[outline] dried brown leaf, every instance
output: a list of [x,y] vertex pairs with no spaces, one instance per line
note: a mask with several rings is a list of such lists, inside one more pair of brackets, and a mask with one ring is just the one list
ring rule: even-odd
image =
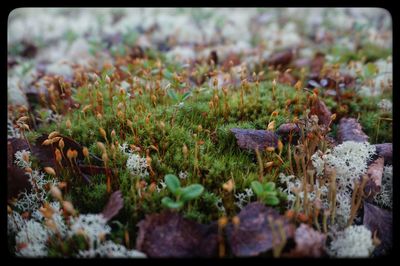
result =
[[278,82],[282,84],[287,84],[285,85],[293,86],[298,80],[299,79],[292,74],[287,72],[283,72],[285,73],[280,73],[278,77]]
[[186,219],[176,213],[165,212],[160,214],[153,214],[148,216],[138,224],[139,230],[136,244],[136,248],[151,257],[212,257],[217,255],[218,249],[218,245],[217,224],[205,225]]
[[392,164],[392,161],[393,147],[392,143],[384,143],[382,144],[376,144],[375,146],[377,155],[384,158],[384,163],[387,164]]
[[293,58],[293,53],[291,49],[288,50],[276,53],[269,58],[268,60],[268,64],[273,66],[276,67],[281,66],[281,67],[289,65]]
[[14,164],[15,157],[15,153],[19,150],[29,150],[29,146],[27,144],[25,140],[14,138],[8,140],[7,145],[7,193],[8,191],[7,198],[17,197],[19,193],[25,190],[25,189],[29,190],[31,189],[31,185],[28,179],[29,179],[24,170]]
[[270,216],[275,223],[278,220],[283,221],[283,226],[287,239],[292,238],[294,234],[294,226],[288,222],[288,220],[282,216],[274,209],[266,206],[258,202],[249,203],[245,208],[244,207],[238,215],[240,223],[238,228],[231,224],[228,225],[226,229],[228,242],[230,245],[233,255],[238,256],[256,256],[264,252],[271,250],[275,244],[281,243],[280,239],[273,240],[271,225],[269,224],[268,217]]
[[7,186],[8,198],[17,197],[19,193],[25,190],[25,189],[30,190],[31,188],[31,184],[30,184],[28,175],[26,175],[25,171],[17,166],[12,165],[7,167]]
[[215,66],[216,65],[218,64],[218,56],[216,51],[214,50],[213,49],[210,53],[207,62],[208,60],[208,64],[212,64],[210,63],[213,62]]
[[325,63],[325,54],[319,52],[317,53],[316,53],[310,64],[310,75],[318,77]]
[[364,225],[373,233],[377,230],[377,237],[380,239],[381,243],[376,249],[376,252],[379,252],[380,254],[384,254],[388,252],[392,249],[392,242],[393,236],[392,225],[393,221],[392,212],[382,209],[371,204],[367,202],[364,202],[364,216],[363,221]]
[[356,119],[352,118],[342,118],[339,123],[338,134],[338,143],[342,143],[346,141],[365,142],[368,141],[368,137],[363,131],[361,126],[357,121]]
[[289,141],[289,136],[291,132],[292,136],[292,143],[296,143],[299,137],[300,129],[297,124],[293,123],[284,123],[283,125],[282,123],[276,131],[276,134],[280,136],[281,138],[285,143]]
[[316,99],[313,103],[312,107],[311,105],[310,115],[317,115],[318,117],[318,123],[326,126],[330,125],[332,113],[331,112],[327,107],[323,101],[319,99]]
[[283,254],[284,257],[312,257],[316,258],[321,257],[326,255],[325,246],[326,239],[326,235],[315,230],[310,226],[305,224],[301,224],[296,230],[294,238],[296,244],[295,248],[286,254]]
[[101,214],[102,214],[104,218],[108,221],[118,214],[118,212],[122,209],[124,204],[122,194],[120,190],[116,191],[110,196],[110,197],[108,201]]
[[382,183],[383,170],[384,166],[384,160],[381,156],[379,158],[372,162],[369,166],[367,170],[367,174],[369,178],[364,189],[365,194],[369,199],[373,199],[373,198],[376,194],[380,192]]
[[227,71],[233,66],[235,66],[240,65],[241,61],[240,62],[240,58],[237,54],[233,53],[230,53],[222,63],[222,68],[226,71]]
[[234,134],[237,140],[239,147],[243,149],[255,150],[257,149],[261,151],[268,147],[273,147],[277,148],[278,142],[278,137],[274,132],[265,130],[242,129],[236,128],[230,129]]

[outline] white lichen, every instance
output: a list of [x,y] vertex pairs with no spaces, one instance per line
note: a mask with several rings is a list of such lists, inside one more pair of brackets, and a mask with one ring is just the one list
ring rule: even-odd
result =
[[392,209],[393,203],[393,167],[391,166],[384,166],[381,190],[374,198],[374,202],[378,205],[385,208],[389,208]]
[[135,250],[128,250],[125,246],[117,244],[111,241],[106,241],[97,248],[95,249],[83,250],[79,251],[78,257],[85,258],[146,258],[145,254],[139,251]]
[[[351,141],[347,141],[323,153],[319,150],[310,157],[318,178],[322,178],[325,174],[326,168],[336,171],[336,221],[340,228],[344,227],[350,217],[351,205],[351,199],[355,182],[359,181],[361,176],[365,174],[367,170],[367,162],[375,153],[375,147],[366,142],[362,143]],[[300,201],[299,207],[302,209],[305,196],[304,190],[302,187],[302,179],[292,175],[287,176],[282,173],[279,176],[280,183],[284,185],[281,191],[287,194],[288,203],[288,207],[293,207],[296,200],[296,195],[293,190],[299,190],[298,196]],[[307,197],[309,202],[315,202],[317,194],[316,192],[318,189],[320,196],[319,200],[322,208],[326,210],[330,209],[330,201],[328,200],[329,190],[329,184],[320,184],[317,178],[315,184],[308,190]]]
[[48,194],[46,188],[49,185],[57,185],[57,181],[54,179],[49,180],[45,179],[45,174],[37,170],[34,170],[30,173],[26,173],[29,177],[29,181],[32,187],[30,191],[25,190],[25,191],[20,193],[18,197],[18,201],[16,202],[15,206],[22,211],[28,211],[32,212],[40,208],[47,198]]
[[26,257],[42,257],[47,255],[47,251],[46,242],[50,235],[49,230],[40,223],[33,220],[29,220],[17,234],[15,239],[16,241],[16,249],[18,250],[16,253],[17,256]]
[[188,172],[186,171],[180,171],[179,174],[179,178],[182,179],[182,180],[187,178],[188,176]]
[[143,158],[136,154],[131,153],[129,156],[127,161],[126,164],[127,169],[129,170],[132,176],[138,176],[142,178],[148,177],[149,173],[147,169],[148,167],[146,158]]
[[223,199],[218,197],[215,203],[215,205],[220,212],[226,213],[226,210],[223,204],[222,200]]
[[339,232],[334,240],[330,243],[329,251],[332,256],[342,258],[354,258],[369,257],[373,250],[374,250],[374,246],[372,240],[372,236],[371,231],[364,226],[363,225],[357,226],[354,225],[347,228],[343,231]]
[[382,111],[387,112],[392,112],[392,101],[391,101],[387,99],[382,99],[377,105]]
[[68,231],[68,235],[71,236],[76,235],[83,234],[87,240],[90,248],[94,248],[100,246],[102,238],[111,232],[111,228],[107,225],[107,221],[102,215],[96,214],[85,214],[71,219],[70,231]]
[[165,180],[160,180],[158,184],[157,185],[156,189],[158,193],[165,189],[167,186],[165,182],[163,181]]
[[19,130],[12,122],[10,118],[8,118],[7,123],[7,138],[20,138],[21,136],[21,134]]
[[31,152],[26,150],[20,150],[16,152],[14,156],[15,156],[15,161],[14,161],[16,165],[23,169],[26,168],[31,167],[31,163],[29,159],[31,154]]
[[367,167],[367,161],[374,155],[376,150],[375,146],[371,145],[367,142],[362,143],[358,142],[350,141],[346,141],[341,144],[333,148],[333,149],[330,153],[329,149],[322,157],[325,163],[331,168],[335,169],[336,173],[337,182],[338,190],[343,190],[349,187],[353,190],[354,185],[354,181],[358,180],[362,175],[366,173]]
[[26,220],[22,218],[22,217],[18,212],[14,211],[13,211],[7,215],[7,224],[8,222],[7,230],[8,234],[15,233],[19,232],[25,225],[26,224]]
[[250,202],[251,198],[253,195],[252,189],[250,188],[246,189],[245,188],[245,192],[239,192],[234,194],[234,197],[237,199],[234,203],[235,205],[241,209],[246,205],[246,203]]

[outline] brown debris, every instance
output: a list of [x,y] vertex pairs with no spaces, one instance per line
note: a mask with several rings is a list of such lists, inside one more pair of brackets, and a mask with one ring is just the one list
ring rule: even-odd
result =
[[17,197],[19,193],[26,189],[30,190],[31,186],[29,181],[29,177],[24,170],[14,164],[15,157],[14,154],[19,150],[29,150],[29,146],[27,145],[26,141],[21,139],[14,138],[8,140],[7,147],[7,198],[9,199],[13,197]]
[[384,158],[380,157],[377,159],[369,165],[367,172],[367,174],[369,178],[364,189],[364,192],[368,199],[373,199],[374,196],[380,192],[382,184],[382,180],[384,164]]
[[297,78],[290,73],[286,72],[282,72],[284,73],[280,73],[278,77],[278,82],[282,84],[287,84],[285,85],[293,86],[298,80],[298,78]]
[[109,200],[101,213],[104,218],[108,221],[118,214],[118,213],[122,208],[124,204],[123,201],[122,194],[120,190],[116,191],[111,195]]
[[276,53],[269,58],[268,61],[268,65],[271,65],[275,67],[279,67],[279,66],[283,67],[289,65],[293,58],[293,53],[291,49],[289,50],[288,50]]
[[356,119],[352,118],[342,118],[339,123],[338,134],[337,133],[338,143],[342,143],[346,141],[364,142],[368,141],[368,137],[363,131],[361,126],[357,121]]
[[382,254],[387,253],[392,249],[392,244],[393,234],[392,227],[393,219],[392,212],[382,209],[371,204],[367,202],[364,202],[364,213],[363,224],[374,234],[375,230],[377,232],[377,236],[381,242],[381,244],[375,250]]
[[297,124],[293,123],[283,123],[285,124],[281,124],[275,133],[279,135],[284,142],[288,142],[289,140],[289,135],[291,132],[292,136],[292,143],[296,143],[299,137],[300,129]]
[[225,69],[223,70],[228,71],[231,67],[235,66],[240,65],[241,61],[240,62],[240,58],[237,54],[233,53],[230,53],[222,63],[222,69]]
[[274,132],[265,130],[242,129],[234,128],[230,131],[235,134],[239,147],[243,149],[255,150],[257,149],[261,151],[268,147],[277,147],[278,143],[278,137]]
[[292,238],[294,234],[294,226],[288,222],[288,220],[282,216],[274,209],[266,206],[258,202],[254,202],[247,205],[238,215],[240,222],[239,226],[235,228],[231,223],[227,227],[227,239],[230,244],[233,255],[238,256],[256,256],[264,252],[271,250],[277,243],[281,243],[280,239],[273,240],[271,225],[269,224],[268,217],[272,218],[275,223],[278,219],[283,222],[283,228],[287,239]]
[[315,230],[310,226],[305,224],[301,224],[296,230],[294,238],[296,244],[295,248],[286,254],[283,254],[284,257],[290,257],[294,258],[303,257],[310,257],[317,258],[322,257],[326,255],[325,246],[326,239],[326,235]]
[[377,155],[384,158],[384,163],[387,164],[392,164],[393,147],[392,143],[385,143],[381,144],[375,144],[376,150]]
[[311,62],[310,67],[310,75],[314,77],[318,77],[325,63],[325,54],[319,52],[315,54],[315,55]]
[[215,66],[216,65],[218,64],[218,56],[216,51],[214,50],[212,51],[211,51],[207,61],[208,61],[208,64],[212,64],[213,61]]
[[147,215],[145,219],[138,223],[139,230],[136,242],[136,249],[142,251],[149,257],[213,257],[217,256],[218,248],[218,243],[217,224],[205,225],[186,219],[176,213],[165,212],[160,214]]
[[329,126],[331,119],[332,114],[323,101],[319,99],[317,99],[313,101],[313,104],[310,111],[310,115],[317,115],[318,117],[318,123],[327,126]]

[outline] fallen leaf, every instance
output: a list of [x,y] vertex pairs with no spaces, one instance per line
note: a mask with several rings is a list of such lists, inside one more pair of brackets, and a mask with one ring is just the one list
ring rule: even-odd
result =
[[117,215],[119,211],[123,208],[124,203],[123,202],[122,194],[120,190],[118,190],[113,193],[108,201],[101,214],[107,221],[111,220],[113,217]]
[[[59,147],[58,146],[58,142],[52,145],[42,145],[43,141],[45,141],[49,135],[45,134],[37,138],[36,142],[32,147],[32,152],[35,157],[37,157],[40,163],[41,167],[52,167],[56,172],[58,175],[60,172],[60,167],[56,161],[55,158],[54,152],[55,150],[53,146]],[[67,165],[65,160],[63,158],[63,163],[66,163],[63,165]]]
[[145,56],[145,54],[142,48],[141,47],[136,45],[131,48],[130,47],[129,56],[131,60],[133,60],[137,58],[144,58]]
[[291,132],[292,136],[292,143],[297,143],[297,141],[299,137],[300,129],[297,124],[293,123],[283,123],[285,124],[281,124],[275,133],[281,137],[281,138],[285,143],[289,141],[289,135]]
[[325,246],[326,239],[326,235],[315,230],[308,225],[302,223],[295,231],[294,239],[296,244],[295,248],[289,251],[288,253],[282,254],[282,257],[312,257],[317,258],[322,257],[326,255]]
[[[43,134],[37,138],[35,143],[31,143],[32,153],[39,161],[42,168],[46,167],[50,167],[54,169],[58,175],[60,173],[60,168],[59,164],[55,161],[55,147],[59,148],[57,142],[51,145],[42,145],[43,141],[44,141],[48,138],[48,134]],[[78,151],[77,162],[79,167],[74,165],[73,168],[85,181],[90,182],[88,175],[92,173],[85,171],[88,169],[83,165],[81,168],[79,161],[82,161],[84,158],[83,151],[82,153],[83,148],[80,144],[69,137],[61,135],[57,135],[58,137],[62,137],[64,141],[64,150],[63,148],[64,157],[62,158],[62,162],[63,166],[67,167],[71,167],[70,163],[67,159],[67,153],[68,149],[72,149]],[[22,139],[13,138],[9,140],[13,155],[16,151],[23,150],[29,150],[29,146],[26,140]],[[102,164],[102,160],[95,156],[91,154],[91,163],[97,163]],[[105,170],[100,169],[93,165],[94,174],[106,172]],[[85,172],[80,171],[82,167]],[[14,155],[12,160],[15,160]],[[8,158],[9,161],[12,158]]]
[[382,184],[382,180],[384,164],[384,160],[381,156],[379,158],[372,162],[369,166],[367,170],[367,174],[369,178],[364,189],[365,194],[368,198],[368,199],[372,200],[374,196],[380,192]]
[[280,73],[278,77],[278,82],[282,84],[287,84],[285,85],[293,86],[298,80],[298,78],[297,78],[290,73],[286,72],[282,73]]
[[13,197],[17,197],[19,193],[25,190],[25,189],[30,190],[31,186],[28,175],[26,175],[25,171],[19,167],[14,164],[15,156],[14,156],[16,151],[25,149],[29,150],[25,141],[21,139],[14,138],[8,140],[7,145],[7,195],[8,199]]
[[363,224],[373,233],[377,230],[377,237],[380,239],[381,243],[375,250],[374,253],[377,252],[381,254],[388,253],[392,248],[392,242],[393,236],[392,225],[393,221],[392,212],[382,209],[371,204],[367,202],[364,202],[364,213]]
[[23,57],[30,58],[34,58],[36,55],[38,51],[38,47],[33,43],[29,41],[25,40],[24,39],[21,43],[22,49],[20,53],[21,56]]
[[213,223],[209,225],[204,225],[184,218],[177,213],[165,212],[160,214],[147,215],[145,219],[138,223],[139,230],[136,245],[136,249],[140,250],[150,257],[213,257],[217,256],[218,250],[218,243],[217,224]]
[[231,224],[228,225],[226,229],[228,242],[230,245],[233,255],[238,256],[256,256],[272,249],[275,244],[282,243],[280,239],[273,240],[272,231],[268,219],[269,215],[275,222],[279,219],[283,222],[283,226],[287,239],[292,238],[294,234],[294,225],[290,224],[287,219],[282,216],[274,209],[266,206],[258,202],[254,202],[249,204],[244,208],[241,211],[238,216],[240,222],[238,228]]
[[233,53],[230,53],[222,63],[222,68],[226,71],[228,71],[231,67],[235,66],[240,65],[240,58],[237,54]]
[[299,68],[299,69],[304,67],[308,67],[310,65],[311,61],[311,59],[307,58],[298,58],[300,59],[296,59],[292,64],[295,68]]
[[243,149],[255,150],[257,149],[261,151],[268,147],[273,147],[277,148],[278,142],[278,137],[274,132],[265,130],[242,129],[234,128],[230,131],[235,134],[239,147]]
[[291,49],[288,49],[288,50],[276,53],[269,58],[268,61],[268,65],[271,65],[275,67],[281,66],[282,67],[289,65],[293,58],[293,53]]
[[[8,148],[8,152],[11,153],[11,157],[13,158],[9,158],[7,159],[12,161],[10,162],[14,162],[15,158],[15,156],[14,156],[17,151],[26,150],[30,151],[29,146],[29,145],[25,139],[17,138],[11,138],[7,140],[9,144]],[[10,157],[10,154],[9,155]]]
[[310,75],[318,77],[325,63],[325,54],[319,52],[317,53],[316,53],[310,64]]
[[316,99],[311,106],[310,115],[317,115],[318,117],[318,123],[327,126],[329,126],[331,119],[332,114],[323,101],[319,99]]
[[24,191],[26,188],[28,191],[31,189],[31,185],[29,181],[29,177],[25,172],[24,170],[20,168],[13,165],[9,166],[7,166],[7,195],[8,199],[12,198],[13,197],[17,197],[19,193]]
[[215,66],[218,64],[218,56],[216,51],[214,50],[210,52],[209,56],[207,62],[208,60],[208,64],[211,64],[211,61],[213,61]]
[[392,161],[393,147],[392,143],[384,143],[382,144],[375,144],[376,150],[377,155],[384,158],[384,163],[387,164],[392,164]]
[[338,133],[337,134],[338,142],[339,144],[344,142],[347,141],[364,142],[368,141],[368,137],[363,131],[361,126],[357,121],[356,119],[352,118],[342,118],[339,123]]

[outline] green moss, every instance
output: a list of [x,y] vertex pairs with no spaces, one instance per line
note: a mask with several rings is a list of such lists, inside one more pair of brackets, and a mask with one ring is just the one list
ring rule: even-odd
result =
[[[97,117],[96,109],[98,104],[95,96],[90,100],[88,85],[77,88],[74,98],[81,106],[94,105],[83,114],[81,108],[69,113],[60,124],[53,123],[37,130],[44,133],[57,130],[87,147],[91,153],[101,157],[101,150],[96,146],[98,141],[105,143],[111,167],[117,168],[120,187],[124,200],[124,207],[118,216],[118,221],[127,226],[133,240],[137,231],[136,224],[148,214],[160,212],[164,210],[160,200],[169,194],[167,190],[149,191],[151,184],[158,185],[166,174],[174,174],[178,176],[181,171],[188,172],[188,177],[180,182],[185,186],[195,183],[202,184],[205,188],[204,195],[184,206],[181,211],[187,218],[206,223],[217,219],[222,215],[215,203],[221,198],[228,215],[235,215],[239,210],[234,204],[235,199],[232,193],[241,192],[250,187],[251,182],[259,179],[259,166],[254,153],[239,148],[235,136],[229,131],[233,128],[256,129],[266,129],[270,121],[275,121],[275,128],[297,117],[301,118],[308,110],[307,97],[311,94],[303,90],[296,91],[293,87],[279,84],[273,90],[271,81],[261,81],[258,87],[251,82],[246,90],[238,86],[230,86],[226,97],[221,89],[220,91],[208,86],[208,81],[200,87],[189,87],[174,78],[174,72],[181,73],[184,69],[181,64],[175,64],[162,58],[165,63],[161,75],[155,60],[161,55],[155,50],[140,64],[128,65],[124,71],[139,78],[142,88],[142,96],[136,90],[135,95],[123,97],[115,89],[112,106],[110,103],[108,86],[105,81],[105,71],[98,85],[93,84],[92,95],[99,91],[103,96],[103,113],[101,118]],[[340,104],[348,109],[342,115],[356,118],[360,113],[360,121],[365,131],[371,138],[371,142],[391,142],[392,134],[390,121],[383,121],[376,141],[377,120],[385,114],[380,113],[377,104],[382,97],[360,97],[356,95],[350,99],[343,99]],[[74,180],[70,197],[79,212],[100,213],[108,199],[105,175],[90,177],[93,181],[90,185]],[[126,168],[127,155],[121,152],[116,144],[116,159],[113,159],[110,146],[100,134],[99,127],[106,131],[108,142],[134,144],[140,157],[151,157],[151,175],[146,179],[147,187],[139,191],[138,185],[141,180],[131,175]],[[280,172],[289,173],[289,163],[287,159],[287,144],[282,152],[283,164],[264,172],[264,179],[275,181]],[[336,112],[340,106],[333,98],[321,96],[330,109]],[[231,194],[223,190],[222,185],[230,179],[234,179],[235,189]],[[179,105],[179,99],[188,89],[193,93]],[[331,125],[330,136],[336,136],[338,120]],[[125,102],[127,108],[121,108],[122,116],[117,116],[119,102]],[[156,89],[151,79],[162,79],[161,87]],[[172,97],[164,88],[170,83],[168,90],[174,90],[177,98]],[[214,108],[210,107],[210,101],[214,100],[214,95],[218,95],[219,101],[214,103]],[[198,66],[206,73],[210,70],[208,65]],[[70,119],[72,127],[67,129],[65,123],[66,119]],[[273,73],[269,70],[264,76],[273,78]],[[230,110],[225,110],[224,103],[226,99]],[[111,139],[111,130],[116,132],[115,138]],[[156,96],[155,105],[151,99],[151,94]],[[268,161],[278,162],[278,158],[269,158]],[[360,55],[344,55],[347,59]],[[151,73],[146,77],[142,76],[144,72]],[[266,159],[268,155],[262,152],[262,157]],[[187,149],[187,155],[183,151],[184,145]],[[144,89],[149,83],[151,88]],[[275,110],[277,115],[271,116]],[[132,125],[128,126],[128,118]]]
[[72,202],[77,210],[81,213],[100,213],[105,206],[108,200],[109,196],[107,192],[106,181],[104,175],[100,175],[96,176],[91,176],[91,184],[87,184],[83,182],[74,181],[75,184],[72,188],[71,195],[70,195]]

